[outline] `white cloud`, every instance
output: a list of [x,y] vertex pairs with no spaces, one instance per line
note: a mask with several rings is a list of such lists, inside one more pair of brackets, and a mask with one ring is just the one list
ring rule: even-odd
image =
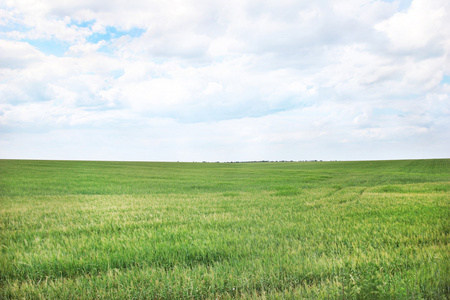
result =
[[216,94],[217,93],[221,91],[222,91],[223,87],[222,84],[215,82],[208,82],[207,87],[204,89],[203,94],[207,95],[207,96]]
[[448,47],[448,40],[450,37],[450,33],[448,29],[450,26],[450,3],[445,0],[414,0],[407,12],[399,12],[390,18],[379,23],[376,28],[385,33],[388,37],[394,50],[399,51],[413,51],[425,47],[440,48],[444,46]]
[[15,41],[0,40],[0,51],[2,54],[0,57],[0,70],[22,68],[29,64],[43,59],[43,55],[27,43]]
[[[362,159],[427,156],[425,145],[430,145],[429,155],[448,156],[449,108],[449,85],[442,82],[442,77],[450,75],[450,42],[449,23],[450,5],[445,1],[413,0],[409,8],[400,8],[400,1],[251,1],[90,1],[19,0],[6,2],[0,9],[2,31],[0,35],[0,123],[4,129],[0,134],[6,141],[0,155],[26,157],[26,150],[16,151],[19,146],[32,151],[28,156],[47,158],[96,158],[102,149],[109,154],[99,158],[158,160]],[[77,154],[70,152],[66,135],[71,135],[83,150]],[[44,145],[53,143],[66,150],[45,155]],[[59,43],[66,47],[59,57],[45,49]],[[144,149],[131,155],[131,149]],[[38,143],[39,137],[47,143]],[[121,146],[120,139],[128,141]]]

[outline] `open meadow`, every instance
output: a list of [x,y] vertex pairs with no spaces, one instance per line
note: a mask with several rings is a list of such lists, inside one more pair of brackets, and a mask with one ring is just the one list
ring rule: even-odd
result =
[[241,298],[298,299],[450,299],[450,159],[348,162],[210,163],[105,162],[0,160],[0,299],[177,299],[181,298],[214,299]]

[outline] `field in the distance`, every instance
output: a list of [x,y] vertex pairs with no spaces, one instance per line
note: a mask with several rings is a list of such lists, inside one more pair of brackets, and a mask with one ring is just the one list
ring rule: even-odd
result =
[[210,299],[239,298],[386,299],[449,299],[450,289],[450,159],[424,160],[349,162],[254,163],[238,164],[44,161],[0,160],[0,298],[73,299],[191,298]]

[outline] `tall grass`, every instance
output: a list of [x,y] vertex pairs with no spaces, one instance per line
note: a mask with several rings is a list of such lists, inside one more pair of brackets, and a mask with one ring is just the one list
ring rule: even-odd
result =
[[0,167],[0,298],[92,299],[131,298],[174,298],[224,299],[228,298],[399,299],[448,299],[450,292],[450,160],[425,160],[401,161],[231,164],[34,161],[14,161],[2,160]]

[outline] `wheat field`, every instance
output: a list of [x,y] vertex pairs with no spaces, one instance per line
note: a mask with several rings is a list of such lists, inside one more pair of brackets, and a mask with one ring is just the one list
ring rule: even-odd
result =
[[193,163],[52,161],[0,160],[0,299],[260,299],[450,299],[450,159],[420,160],[337,162]]

